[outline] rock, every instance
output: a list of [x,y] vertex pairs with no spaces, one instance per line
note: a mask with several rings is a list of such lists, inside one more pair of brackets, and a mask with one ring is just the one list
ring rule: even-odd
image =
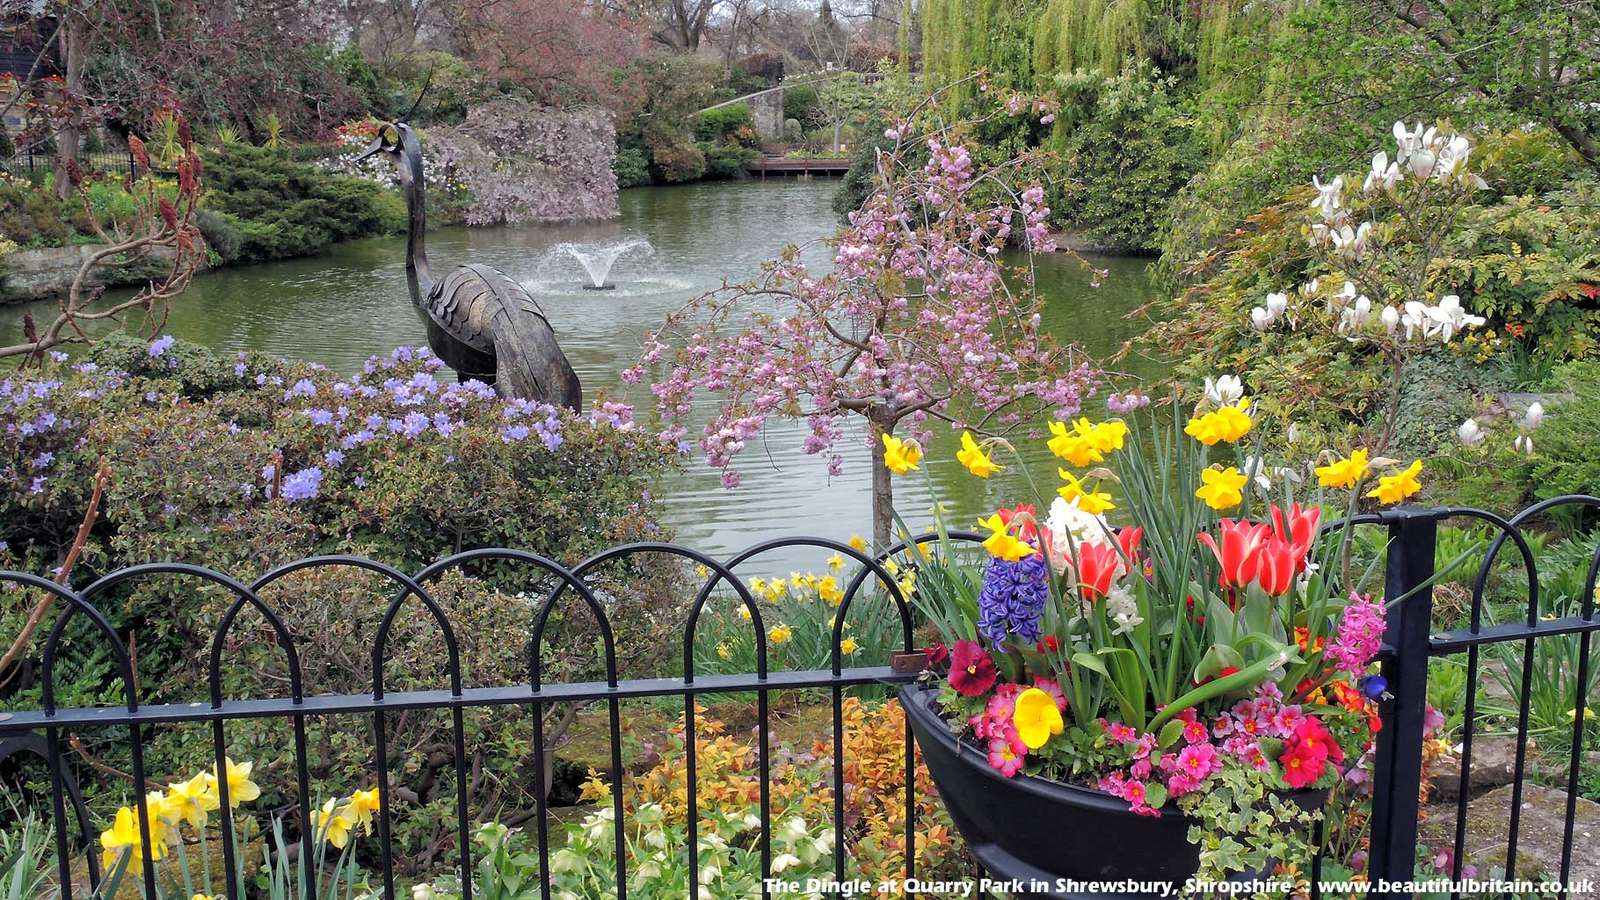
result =
[[[1517,744],[1511,736],[1478,736],[1473,741],[1470,779],[1468,787],[1469,797],[1475,797],[1487,791],[1513,782]],[[1430,787],[1429,800],[1435,803],[1455,802],[1458,798],[1460,786],[1460,760],[1458,754],[1435,761],[1429,780]],[[1527,758],[1524,771],[1530,771],[1535,762],[1535,748],[1531,739],[1527,744]]]
[[[1567,798],[1567,792],[1524,783],[1515,872],[1519,877],[1558,876],[1562,857]],[[1468,803],[1464,861],[1477,868],[1480,878],[1488,875],[1491,869],[1503,869],[1509,831],[1512,785],[1504,785]],[[1600,804],[1580,797],[1575,808],[1571,880],[1589,879],[1600,884],[1600,856],[1592,851],[1600,842]],[[1423,845],[1434,850],[1453,847],[1457,804],[1433,804],[1426,808],[1418,837]]]
[[[66,294],[81,265],[97,251],[100,245],[70,245],[62,247],[42,248],[15,251],[0,258],[0,303],[21,302],[55,297]],[[85,282],[89,286],[122,286],[141,283],[149,279],[159,277],[170,270],[173,252],[170,247],[154,247],[146,257],[134,262],[108,262],[93,269]]]

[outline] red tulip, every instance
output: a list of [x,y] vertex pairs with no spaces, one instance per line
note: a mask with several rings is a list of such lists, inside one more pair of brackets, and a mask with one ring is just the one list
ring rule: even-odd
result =
[[1320,523],[1321,511],[1318,507],[1303,508],[1297,503],[1293,503],[1287,515],[1276,504],[1270,507],[1273,529],[1278,539],[1288,544],[1293,548],[1295,556],[1295,573],[1299,574],[1305,570],[1307,557],[1317,536]]
[[1263,590],[1270,596],[1277,597],[1285,595],[1292,589],[1298,569],[1296,563],[1303,563],[1303,557],[1298,555],[1294,546],[1276,537],[1269,537],[1258,554],[1259,563],[1258,582]]
[[1077,570],[1078,578],[1084,598],[1090,601],[1105,596],[1122,567],[1122,559],[1116,547],[1102,543],[1078,543],[1076,547],[1078,556],[1077,560],[1070,560]]
[[1025,515],[1024,520],[1015,531],[1018,538],[1026,542],[1033,542],[1039,535],[1036,507],[1031,504],[1020,504],[1013,508],[996,510],[1002,522],[1009,526],[1013,518],[1019,515]]
[[1142,537],[1143,527],[1125,527],[1116,532],[1116,538],[1127,563],[1131,566],[1138,560],[1138,550]]
[[1207,532],[1202,532],[1197,539],[1214,553],[1221,568],[1220,584],[1225,588],[1236,588],[1245,586],[1255,579],[1259,564],[1259,552],[1269,536],[1269,527],[1265,524],[1253,525],[1243,520],[1236,522],[1225,517],[1220,523],[1221,545]]

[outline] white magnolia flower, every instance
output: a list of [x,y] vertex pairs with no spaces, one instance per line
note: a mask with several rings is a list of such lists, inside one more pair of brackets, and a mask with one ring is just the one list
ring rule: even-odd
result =
[[1407,301],[1404,305],[1404,312],[1399,323],[1404,327],[1405,340],[1410,341],[1416,336],[1426,338],[1430,333],[1434,325],[1428,314],[1428,307],[1419,301]]
[[1320,223],[1316,223],[1311,226],[1310,233],[1310,246],[1315,247],[1327,242],[1331,236],[1331,230],[1325,225]]
[[1275,318],[1268,310],[1260,306],[1252,308],[1251,315],[1252,326],[1259,331],[1266,331],[1274,324]]
[[1300,291],[1303,297],[1309,297],[1315,294],[1320,284],[1320,276],[1313,278],[1301,286]]
[[1270,315],[1275,319],[1282,315],[1287,310],[1288,302],[1288,297],[1286,293],[1278,292],[1276,293],[1269,293],[1266,298],[1265,307]]
[[1408,130],[1404,121],[1398,121],[1394,123],[1392,131],[1397,144],[1397,162],[1405,162],[1411,154],[1422,147],[1422,138],[1423,130],[1420,123],[1413,129]]
[[425,883],[413,884],[412,893],[413,900],[434,900],[435,894],[432,884]]
[[1363,295],[1356,298],[1353,304],[1343,310],[1337,330],[1342,333],[1355,333],[1360,331],[1371,318],[1372,301],[1367,297]]
[[1475,446],[1486,440],[1486,436],[1474,418],[1468,418],[1461,423],[1457,430],[1457,436],[1462,443],[1467,446]]
[[1543,422],[1546,413],[1541,402],[1535,401],[1527,409],[1521,421],[1522,428],[1529,431],[1537,429]]
[[1380,151],[1373,156],[1371,170],[1363,183],[1362,190],[1364,194],[1370,194],[1375,190],[1382,190],[1392,192],[1397,186],[1399,179],[1399,168],[1397,163],[1390,162],[1385,152]]
[[1241,378],[1234,375],[1223,375],[1213,379],[1207,376],[1204,380],[1204,388],[1207,401],[1216,406],[1230,406],[1242,399],[1244,391]]
[[1342,175],[1336,177],[1329,183],[1325,185],[1321,182],[1319,177],[1314,175],[1313,183],[1318,192],[1318,197],[1310,204],[1310,208],[1316,209],[1325,221],[1332,221],[1337,217],[1340,209],[1340,196],[1343,186],[1343,179]]
[[1471,150],[1470,143],[1464,136],[1456,135],[1443,142],[1437,154],[1437,164],[1433,173],[1434,178],[1442,182],[1454,174],[1466,175],[1465,169]]
[[1460,298],[1456,295],[1447,295],[1435,306],[1427,308],[1427,314],[1436,324],[1436,330],[1443,342],[1448,342],[1458,331],[1482,326],[1486,321],[1484,317],[1468,314],[1461,305]]
[[1436,164],[1436,158],[1431,150],[1424,148],[1415,151],[1408,156],[1407,163],[1412,174],[1419,180],[1427,179],[1432,173]]
[[1341,254],[1353,259],[1359,259],[1364,255],[1366,243],[1371,230],[1371,222],[1362,222],[1358,228],[1352,229],[1350,225],[1346,224],[1330,231],[1330,238],[1336,251]]
[[1401,318],[1399,311],[1393,306],[1389,305],[1380,313],[1380,318],[1388,335],[1394,335],[1399,325]]
[[1346,281],[1340,291],[1330,297],[1330,313],[1344,307],[1354,300],[1358,294],[1356,287],[1351,281]]

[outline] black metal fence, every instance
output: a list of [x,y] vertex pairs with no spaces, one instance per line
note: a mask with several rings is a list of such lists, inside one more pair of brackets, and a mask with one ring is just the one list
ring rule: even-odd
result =
[[[544,779],[548,760],[541,712],[555,703],[604,704],[609,731],[611,808],[617,822],[623,821],[622,700],[681,696],[685,711],[689,873],[699,873],[695,711],[697,697],[726,693],[755,693],[762,875],[772,873],[769,694],[778,690],[817,689],[832,692],[833,870],[839,880],[847,878],[843,696],[848,688],[913,681],[922,658],[914,652],[913,615],[886,563],[906,545],[870,557],[840,542],[809,537],[769,541],[723,562],[672,544],[648,543],[615,547],[569,569],[531,552],[502,549],[473,550],[446,558],[412,575],[367,559],[337,555],[307,559],[277,569],[247,584],[206,568],[180,564],[141,565],[117,571],[75,591],[28,573],[0,573],[0,580],[52,593],[64,607],[48,633],[41,658],[42,709],[0,712],[0,741],[18,750],[41,750],[48,763],[57,870],[63,898],[71,898],[75,855],[83,852],[91,884],[100,880],[88,822],[62,748],[73,734],[110,727],[127,727],[135,798],[145,796],[149,783],[143,753],[151,729],[178,724],[209,724],[217,772],[226,771],[229,722],[265,718],[291,722],[299,821],[313,821],[306,717],[336,715],[370,717],[380,807],[376,816],[384,897],[394,897],[387,717],[407,710],[449,712],[457,785],[468,785],[463,711],[516,705],[532,710],[534,785]],[[1594,602],[1600,552],[1590,562],[1581,607],[1573,616],[1542,617],[1536,558],[1521,526],[1558,508],[1600,509],[1600,497],[1551,499],[1508,519],[1478,510],[1404,508],[1355,518],[1356,525],[1387,528],[1386,594],[1407,599],[1391,609],[1383,667],[1390,693],[1381,705],[1383,724],[1377,743],[1368,874],[1377,893],[1405,894],[1393,885],[1412,881],[1417,850],[1428,662],[1435,656],[1466,653],[1468,680],[1462,731],[1461,784],[1452,874],[1459,880],[1465,860],[1468,792],[1475,725],[1474,702],[1485,645],[1519,641],[1523,649],[1518,741],[1504,870],[1507,879],[1517,874],[1520,795],[1528,774],[1526,752],[1535,640],[1576,635],[1579,646],[1564,837],[1559,877],[1568,880],[1575,848],[1574,824],[1588,697],[1590,635],[1600,630]],[[586,606],[600,626],[605,678],[588,683],[545,683],[538,652],[530,652],[527,684],[464,688],[456,634],[427,586],[448,570],[491,561],[521,564],[546,573],[557,585],[533,615],[529,648],[540,648],[552,611],[564,600]],[[169,576],[197,579],[231,592],[233,599],[210,641],[208,703],[143,705],[126,646],[94,601],[112,588],[142,579]],[[370,693],[305,695],[296,645],[282,619],[258,594],[295,571],[351,566],[390,580],[396,591],[383,616],[372,650]],[[709,575],[694,597],[682,634],[682,676],[621,680],[611,624],[586,576],[608,562],[646,553],[664,554],[704,568]],[[764,553],[795,546],[842,554],[861,565],[845,588],[834,620],[829,667],[804,671],[768,671],[762,607],[733,569]],[[1431,633],[1434,567],[1439,522],[1473,519],[1495,530],[1472,592],[1469,628],[1438,634]],[[58,654],[66,627],[82,616],[101,634],[119,672],[124,703],[114,708],[62,708],[56,703]],[[251,607],[268,623],[284,656],[288,696],[235,700],[225,695],[223,676],[231,631],[244,608]],[[697,623],[718,586],[731,590],[748,613],[755,640],[756,671],[737,675],[697,676],[694,649]],[[446,647],[448,688],[391,692],[384,689],[387,646],[395,620],[418,610],[436,624]],[[899,653],[888,666],[844,667],[841,645],[847,614],[866,586],[890,604],[899,628]],[[1527,616],[1518,623],[1484,625],[1486,590],[1500,550],[1514,544],[1527,574]],[[905,740],[905,874],[916,875],[915,746],[907,724]],[[227,897],[242,898],[227,779],[218,779]],[[471,797],[458,789],[454,821],[464,897],[472,897]],[[550,813],[542,798],[534,817],[541,873],[550,872]],[[626,897],[628,877],[623,828],[616,828],[616,897]],[[157,896],[149,840],[141,848],[146,896]],[[313,829],[302,827],[300,859],[311,876]],[[141,836],[150,834],[145,805],[136,804]],[[550,898],[549,876],[544,875],[540,895]]]
[[[134,159],[130,149],[123,147],[95,151],[80,150],[77,160],[82,172],[109,175],[118,178],[130,177],[135,171]],[[46,174],[54,171],[56,160],[54,153],[38,149],[30,146],[19,150],[14,156],[0,161],[0,165],[16,177],[41,178]]]

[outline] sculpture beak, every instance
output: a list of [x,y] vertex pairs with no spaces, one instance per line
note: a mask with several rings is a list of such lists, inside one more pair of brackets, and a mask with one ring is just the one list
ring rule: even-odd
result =
[[382,151],[384,147],[381,134],[373,140],[364,151],[355,158],[355,162],[360,162]]

